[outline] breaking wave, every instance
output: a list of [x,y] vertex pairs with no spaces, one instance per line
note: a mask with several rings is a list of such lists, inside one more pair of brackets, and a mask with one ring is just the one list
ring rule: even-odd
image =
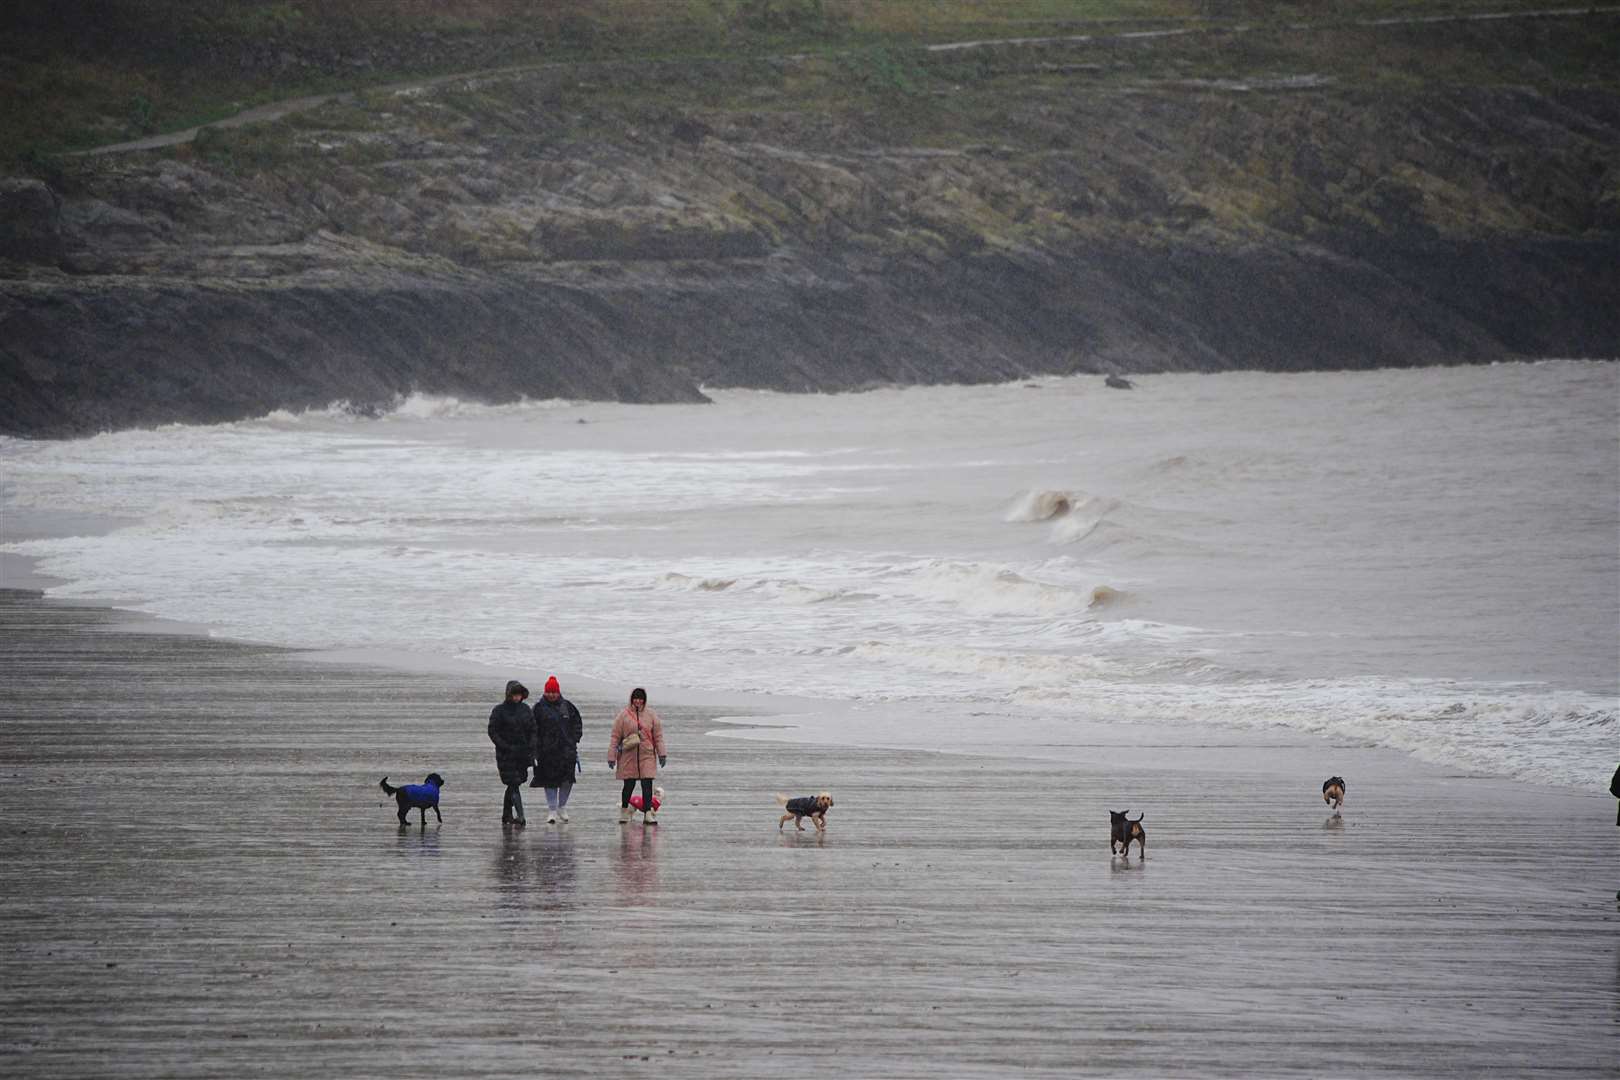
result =
[[370,421],[460,419],[509,416],[573,407],[579,403],[565,399],[520,399],[514,402],[495,404],[465,400],[452,396],[413,393],[396,397],[386,404],[365,403],[339,400],[324,406],[296,410],[278,409],[267,414],[258,421],[284,425],[295,425],[315,421]]
[[1070,513],[1078,502],[1084,501],[1085,496],[1063,491],[1038,490],[1025,492],[1015,497],[1005,514],[1003,520],[1010,523],[1033,522],[1045,521],[1064,516]]
[[[669,571],[655,577],[625,582],[628,588],[671,592],[724,594],[775,603],[800,605],[842,602],[887,604],[891,612],[918,602],[953,607],[971,615],[1036,618],[1046,626],[1068,626],[1096,622],[1096,613],[1123,604],[1131,594],[1110,584],[1094,581],[1041,581],[1000,565],[946,560],[925,560],[882,568],[861,576],[842,575],[843,580],[814,582],[789,575],[720,575],[699,571]],[[1047,565],[1065,576],[1073,576],[1076,570],[1062,559]]]
[[664,590],[702,592],[719,592],[727,590],[737,584],[737,580],[717,577],[702,578],[675,572],[663,574],[657,581],[657,587]]
[[1093,495],[1081,491],[1031,490],[1015,496],[1002,518],[1009,523],[1028,523],[1051,522],[1049,541],[1059,544],[1070,544],[1087,539],[1104,527],[1115,525],[1108,519],[1121,513],[1126,504],[1114,497]]
[[910,598],[950,604],[975,614],[998,615],[1052,616],[1085,611],[1094,601],[1095,584],[1074,586],[1036,581],[1004,567],[980,563],[931,560],[904,566],[884,575],[882,580],[889,590]]
[[[1614,514],[1601,480],[1612,475],[1613,443],[1592,437],[1586,473],[1572,475],[1562,425],[1579,405],[1583,433],[1613,429],[1614,365],[1219,380],[1167,377],[1152,426],[1074,425],[1062,396],[935,388],[817,399],[724,392],[714,412],[532,400],[496,405],[420,393],[372,407],[344,402],[229,424],[137,429],[67,443],[1,440],[3,552],[38,559],[38,572],[69,581],[51,595],[122,603],[234,637],[293,646],[380,646],[646,681],[736,692],[763,690],[861,703],[948,700],[981,740],[990,715],[1008,741],[1036,745],[1058,719],[1286,728],[1348,744],[1400,747],[1434,762],[1586,787],[1620,742],[1613,669]],[[545,634],[514,633],[511,613],[547,599]],[[940,440],[937,403],[976,420]],[[1259,421],[1293,424],[1293,436],[1256,443],[1250,433]],[[1435,438],[1386,446],[1388,432],[1422,430]],[[39,515],[41,538],[11,522],[17,510]],[[1484,681],[1532,671],[1548,686]],[[1367,401],[1394,408],[1367,430]],[[1419,679],[1435,672],[1477,677],[1474,684]],[[1011,448],[998,435],[1023,423],[1031,430]],[[1501,537],[1499,505],[1518,508]],[[1575,499],[1591,513],[1559,519]]]
[[1087,609],[1094,610],[1107,608],[1117,605],[1130,597],[1130,593],[1105,585],[1099,585],[1092,590],[1090,603]]

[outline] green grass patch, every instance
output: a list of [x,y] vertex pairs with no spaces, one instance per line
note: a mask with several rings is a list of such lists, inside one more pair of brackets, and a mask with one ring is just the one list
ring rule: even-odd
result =
[[[1612,84],[1620,77],[1620,19],[1600,17],[1372,28],[1355,25],[1369,19],[1541,8],[1527,0],[1108,0],[209,0],[50,0],[12,0],[14,33],[0,42],[0,166],[34,172],[49,155],[215,122],[256,104],[501,65],[666,61],[647,68],[640,82],[628,69],[615,72],[612,85],[723,109],[767,89],[808,106],[881,104],[902,114],[930,111],[919,101],[952,87],[1046,78],[1041,68],[1066,68],[1071,88],[1147,81],[1318,73],[1398,93],[1441,83]],[[1087,45],[1084,56],[1058,48],[924,53],[929,42],[1110,33],[1171,25],[1212,31],[1180,38]],[[767,57],[825,56],[831,68],[767,73]],[[470,114],[499,120],[498,102],[460,101]],[[679,74],[683,60],[702,75],[686,83]],[[1260,28],[1244,35],[1218,32],[1239,25]]]

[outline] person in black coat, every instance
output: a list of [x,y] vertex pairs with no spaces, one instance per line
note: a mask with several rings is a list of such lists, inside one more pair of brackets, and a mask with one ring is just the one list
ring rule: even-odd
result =
[[[1620,767],[1618,767],[1611,781],[1610,789],[1611,795],[1620,798]],[[1617,827],[1620,827],[1620,814],[1617,814]]]
[[545,682],[541,699],[533,708],[537,734],[534,778],[530,786],[544,788],[549,812],[547,822],[553,824],[560,818],[565,823],[569,820],[566,807],[577,772],[578,753],[577,746],[582,736],[582,721],[578,709],[560,694],[560,684],[553,675]]
[[[1620,767],[1618,767],[1611,781],[1610,791],[1613,796],[1620,799]],[[1617,813],[1617,827],[1620,827],[1620,813]],[[1620,900],[1620,891],[1617,891],[1617,900]]]
[[497,767],[506,790],[503,805],[502,823],[522,827],[526,824],[521,794],[521,788],[528,775],[528,768],[534,757],[535,731],[533,712],[524,702],[528,695],[527,689],[517,680],[507,682],[505,700],[493,709],[489,717],[488,735],[495,747]]

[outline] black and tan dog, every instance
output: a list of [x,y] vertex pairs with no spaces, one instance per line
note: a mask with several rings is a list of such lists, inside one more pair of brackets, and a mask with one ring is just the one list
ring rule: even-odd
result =
[[1322,788],[1324,802],[1330,804],[1333,810],[1338,811],[1345,801],[1346,782],[1342,777],[1334,776],[1324,781]]
[[789,818],[793,819],[798,830],[803,831],[802,819],[809,816],[819,831],[826,831],[825,813],[835,804],[829,792],[824,791],[814,796],[791,798],[778,794],[777,801],[786,811],[779,820],[779,831]]
[[438,808],[440,788],[445,785],[443,778],[435,772],[428,775],[422,784],[413,784],[396,787],[391,786],[385,776],[379,785],[384,792],[395,797],[397,804],[397,816],[402,825],[407,824],[408,812],[412,809],[418,809],[421,814],[421,822],[424,826],[426,810],[430,808],[434,810],[438,822],[442,824],[442,816]]
[[1128,810],[1121,812],[1110,811],[1111,827],[1111,836],[1110,847],[1111,855],[1115,853],[1117,848],[1118,852],[1128,858],[1131,840],[1138,842],[1140,856],[1145,858],[1145,831],[1141,824],[1146,814],[1139,815],[1137,819],[1127,819]]

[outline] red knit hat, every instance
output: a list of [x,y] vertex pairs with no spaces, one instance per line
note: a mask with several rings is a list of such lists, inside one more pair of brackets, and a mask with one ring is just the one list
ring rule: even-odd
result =
[[560,692],[560,684],[555,676],[550,676],[544,684],[544,692]]

